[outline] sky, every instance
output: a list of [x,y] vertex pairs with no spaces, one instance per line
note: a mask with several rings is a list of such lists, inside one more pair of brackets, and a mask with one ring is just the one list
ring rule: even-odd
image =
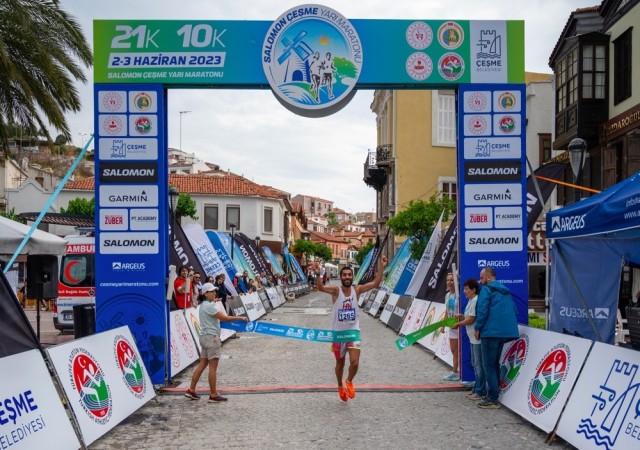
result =
[[[270,90],[172,89],[168,98],[169,146],[194,154],[204,161],[218,164],[222,170],[231,170],[258,184],[268,185],[295,195],[304,194],[334,201],[334,206],[352,213],[375,211],[375,191],[363,183],[363,167],[368,151],[376,148],[376,118],[370,107],[374,91],[361,89],[347,106],[336,114],[323,118],[307,118],[298,116],[282,107]],[[430,1],[424,0],[372,0],[350,1],[326,0],[318,3],[335,9],[349,19],[385,19],[428,20],[432,19],[485,20],[492,19],[525,20],[525,67],[526,71],[550,73],[548,59],[571,12],[578,8],[598,5],[600,1],[574,0],[483,0]],[[113,0],[107,1],[61,0],[61,6],[78,20],[92,46],[93,19],[199,20],[273,20],[285,11],[304,2],[288,0],[208,0]],[[76,83],[82,101],[82,112],[68,116],[74,145],[82,146],[93,131],[93,71],[87,70],[88,84]]]

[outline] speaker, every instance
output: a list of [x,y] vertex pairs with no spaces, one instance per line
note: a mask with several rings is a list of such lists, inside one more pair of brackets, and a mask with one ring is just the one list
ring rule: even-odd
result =
[[629,335],[631,344],[634,349],[640,350],[640,305],[630,305],[626,307],[627,320],[627,324],[629,331]]
[[58,297],[58,257],[51,255],[27,255],[27,297],[34,299],[46,299]]

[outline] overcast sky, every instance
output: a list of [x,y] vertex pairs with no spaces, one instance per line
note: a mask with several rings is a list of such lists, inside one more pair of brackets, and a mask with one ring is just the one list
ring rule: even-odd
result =
[[[370,108],[374,91],[359,91],[349,105],[336,114],[322,119],[301,118],[282,107],[269,90],[169,90],[169,147],[180,148],[180,111],[189,110],[182,118],[182,150],[195,154],[201,159],[240,174],[257,183],[272,186],[293,194],[306,194],[334,201],[334,205],[352,213],[375,210],[375,191],[363,183],[363,166],[368,150],[376,147],[376,128],[375,117]],[[349,19],[457,19],[461,20],[500,19],[525,20],[525,66],[527,71],[550,73],[548,58],[571,12],[577,8],[597,5],[600,1],[572,0],[483,0],[430,1],[424,0],[373,0],[349,1],[325,0],[318,3],[335,9]],[[107,1],[61,0],[62,7],[78,19],[92,45],[93,19],[252,20],[273,20],[287,9],[304,3],[292,0],[111,0]],[[82,113],[69,117],[74,144],[80,147],[93,130],[93,72],[88,74],[89,84],[78,86],[82,99]]]

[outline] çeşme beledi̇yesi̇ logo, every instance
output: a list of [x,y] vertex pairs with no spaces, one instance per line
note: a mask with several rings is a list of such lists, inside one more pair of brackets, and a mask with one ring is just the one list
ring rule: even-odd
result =
[[360,39],[354,27],[344,16],[332,9],[318,5],[303,5],[288,10],[273,22],[266,35],[262,49],[263,68],[268,81],[275,94],[287,104],[299,109],[308,110],[320,110],[333,105],[346,98],[355,86],[361,71],[363,56]]

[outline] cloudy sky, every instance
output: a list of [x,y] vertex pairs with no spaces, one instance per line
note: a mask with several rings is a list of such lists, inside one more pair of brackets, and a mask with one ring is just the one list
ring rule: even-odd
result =
[[[374,91],[359,91],[349,105],[338,113],[325,118],[313,119],[300,117],[283,108],[269,90],[170,90],[168,110],[169,119],[169,146],[193,153],[202,159],[238,173],[259,184],[270,185],[293,194],[307,194],[334,201],[334,205],[350,212],[375,211],[375,191],[363,183],[363,166],[368,150],[376,147],[376,129],[375,116],[370,109]],[[491,19],[525,20],[525,66],[527,71],[550,72],[546,62],[571,12],[576,9],[600,4],[595,0],[541,0],[529,1],[483,0],[432,1],[422,0],[375,0],[349,1],[326,0],[318,3],[335,9],[350,19],[468,19],[472,20]],[[61,0],[62,7],[78,19],[92,44],[93,19],[134,19],[273,20],[283,12],[305,2],[292,0],[111,0],[107,1]],[[90,84],[78,86],[82,98],[83,112],[69,117],[75,145],[81,146],[93,130],[92,72],[87,74]],[[180,128],[180,111],[192,111],[183,115]]]

